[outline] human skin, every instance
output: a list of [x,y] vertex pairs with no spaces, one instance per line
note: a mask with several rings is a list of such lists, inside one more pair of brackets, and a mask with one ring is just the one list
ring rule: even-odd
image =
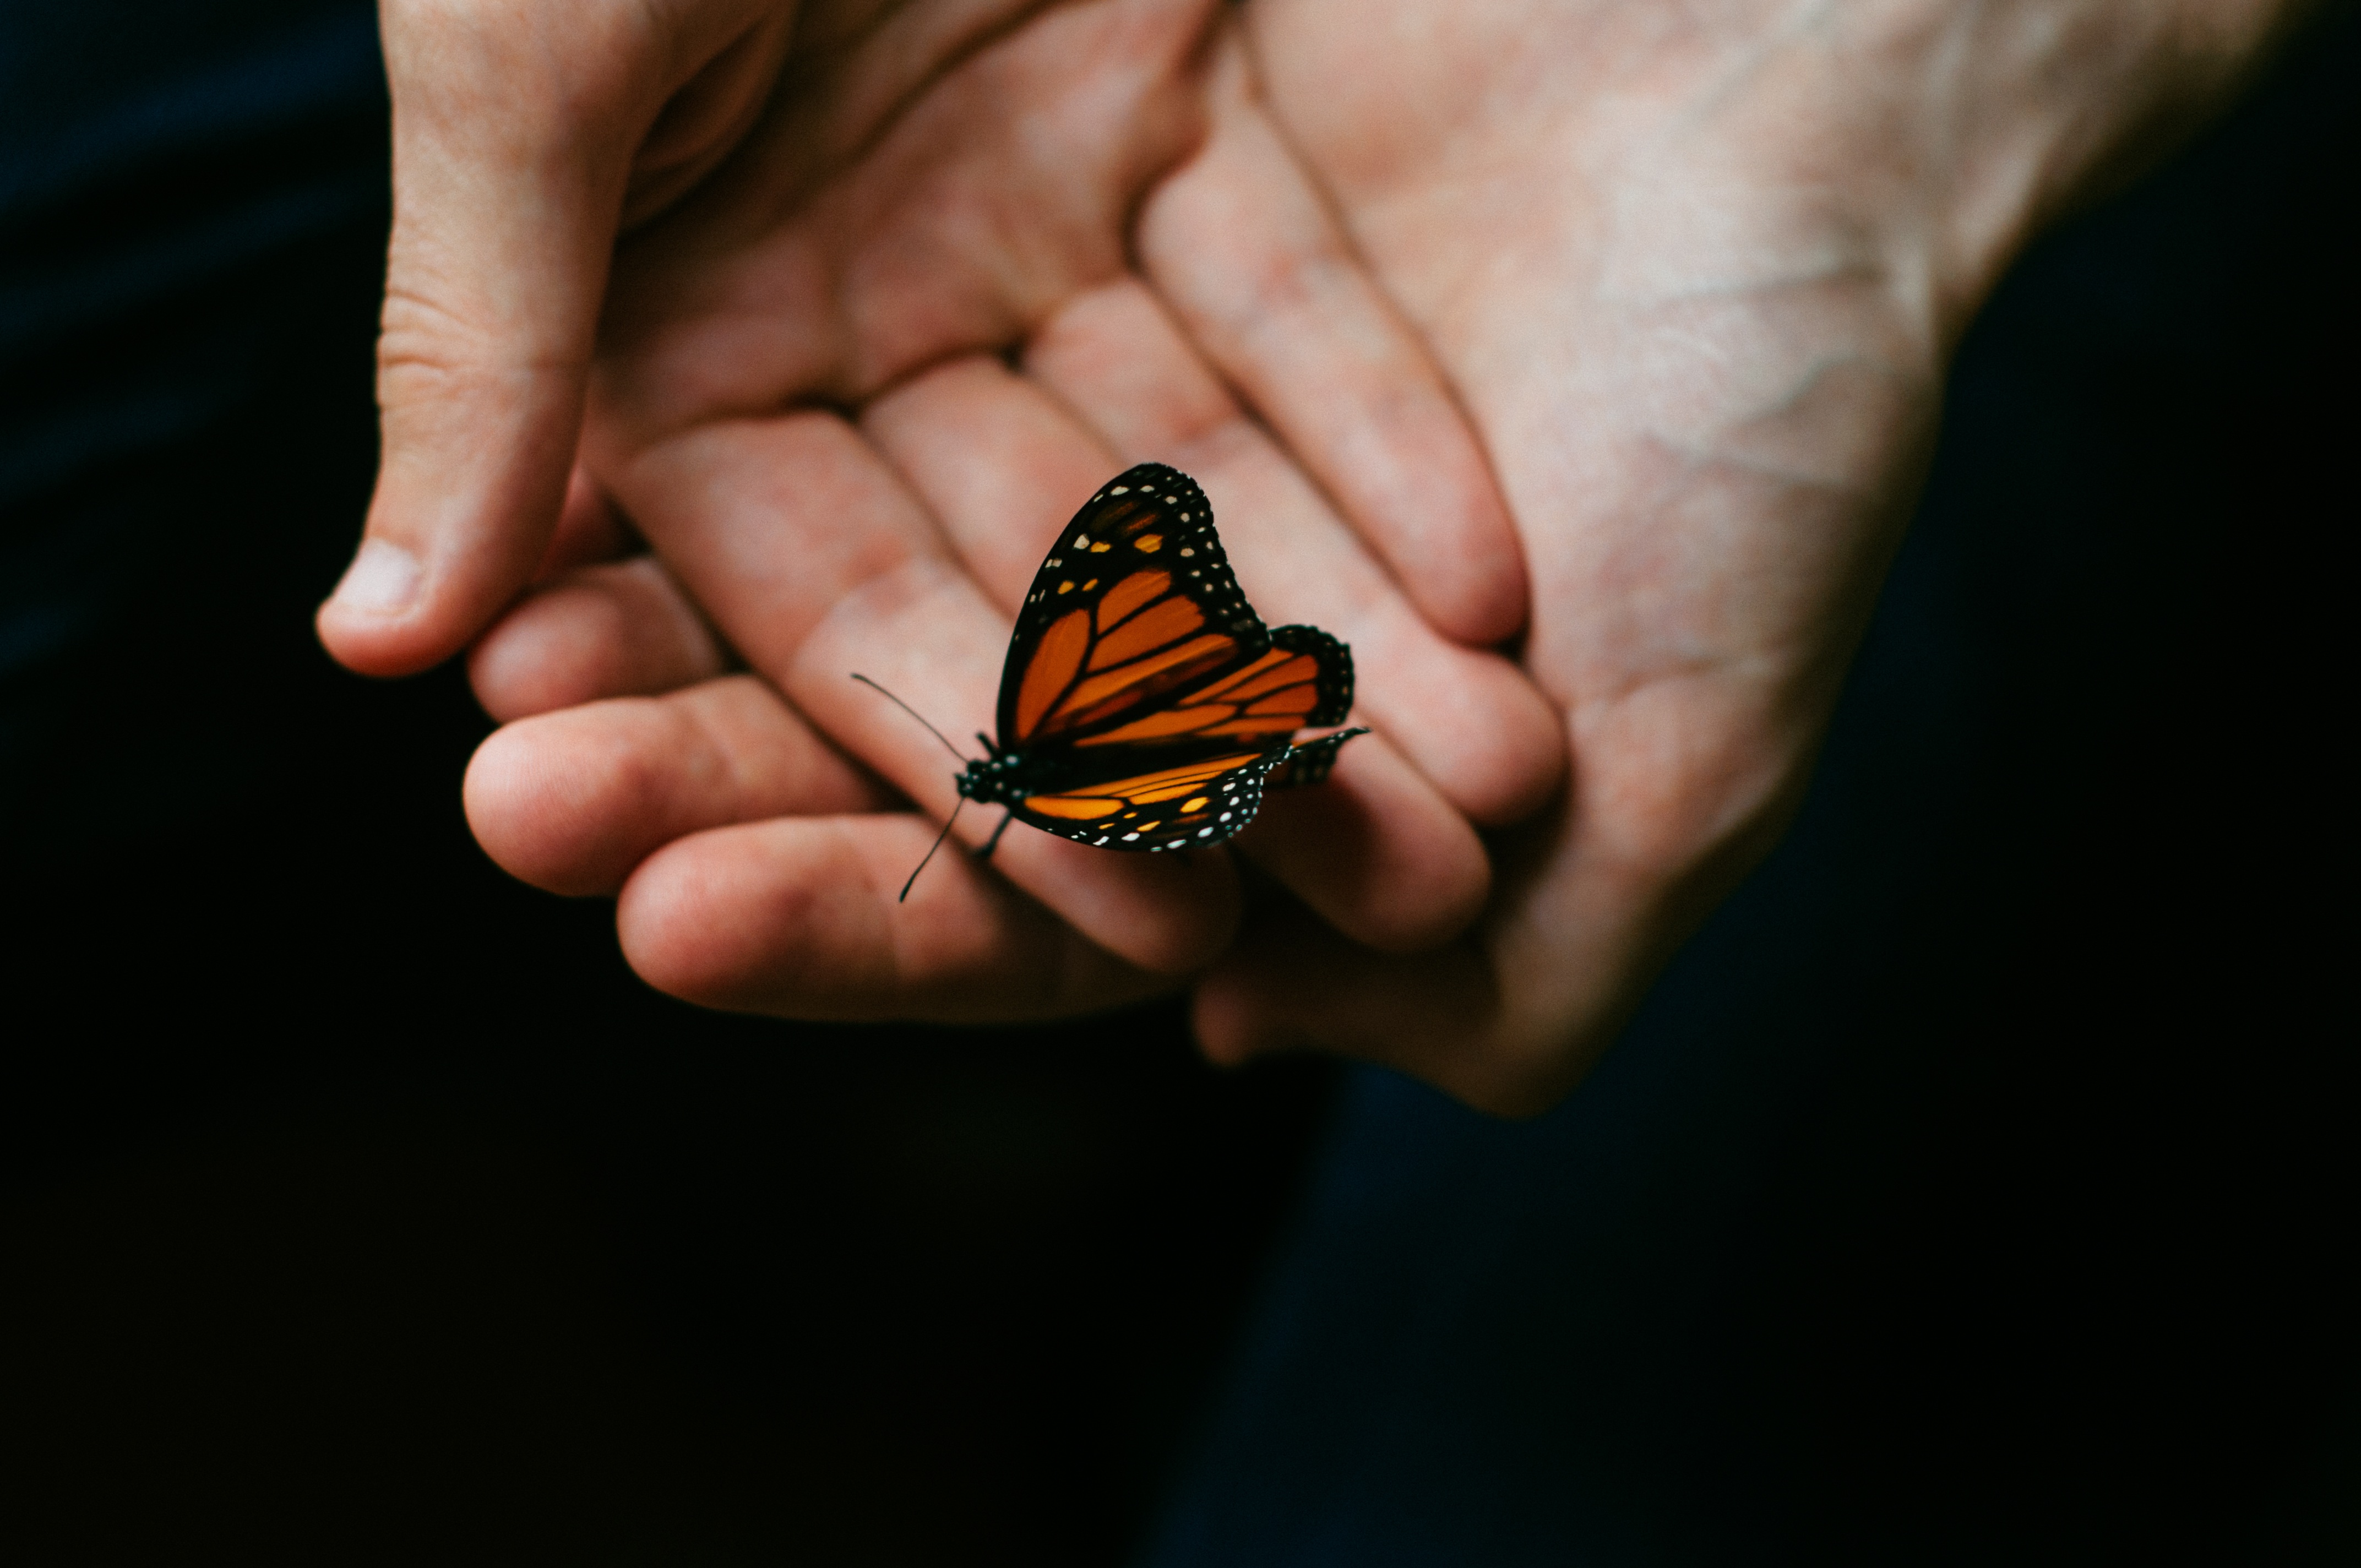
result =
[[1563,718],[1570,786],[1542,818],[1494,839],[1494,894],[1478,927],[1447,948],[1408,962],[1376,959],[1279,907],[1199,984],[1198,1034],[1219,1058],[1298,1043],[1395,1063],[1477,1104],[1513,1113],[1553,1103],[1597,1058],[1671,952],[1773,842],[1793,809],[1923,475],[1950,353],[2008,263],[2046,224],[2122,180],[2227,102],[2300,16],[2289,5],[2059,3],[1419,5],[1258,0],[1245,18],[1263,91],[1293,150],[1315,171],[1357,249],[1440,362],[1483,435],[1521,541],[1534,600],[1522,663]]
[[[618,506],[654,556],[555,581],[477,648],[472,667],[488,707],[504,718],[628,692],[662,697],[503,731],[470,770],[468,807],[486,848],[522,876],[564,892],[617,891],[625,950],[653,981],[704,1002],[799,1014],[1006,1018],[1100,1006],[1177,984],[1226,945],[1241,902],[1230,856],[1113,856],[1030,832],[1009,837],[990,870],[948,856],[898,904],[932,829],[881,789],[947,809],[952,764],[919,726],[848,676],[869,674],[963,732],[988,711],[1011,615],[1062,517],[1116,469],[1147,455],[1180,463],[1233,512],[1225,541],[1243,584],[1269,620],[1313,621],[1353,643],[1374,736],[1356,744],[1298,832],[1271,839],[1270,877],[1365,943],[1400,951],[1447,940],[1481,908],[1490,871],[1474,827],[1529,816],[1555,788],[1564,762],[1546,704],[1492,642],[1517,631],[1525,600],[1520,560],[1478,444],[1436,374],[1299,183],[1253,194],[1296,203],[1275,239],[1211,262],[1307,278],[1235,373],[1283,389],[1258,411],[1312,458],[1298,465],[1206,367],[1129,261],[1129,228],[1205,140],[1207,48],[1227,15],[1213,4],[1107,0],[1063,6],[812,5],[751,115],[704,108],[695,123],[741,127],[725,158],[619,250],[593,331],[583,283],[530,289],[451,267],[467,236],[405,235],[445,214],[534,209],[465,197],[466,180],[436,169],[468,117],[423,94],[448,127],[427,137],[402,115],[408,63],[477,49],[500,62],[450,73],[470,82],[532,72],[530,52],[482,44],[475,14],[389,13],[388,28],[457,29],[433,48],[390,44],[397,106],[398,206],[384,367],[389,452],[361,561],[321,619],[333,652],[388,674],[440,655],[473,624],[468,601],[598,550]],[[632,204],[626,175],[573,170],[564,188],[604,190],[608,225]],[[382,595],[390,543],[416,564],[407,601]],[[579,444],[511,437],[539,406]],[[547,545],[567,460],[579,456],[565,523]],[[519,371],[498,361],[518,337],[542,343]],[[521,255],[532,246],[507,235],[476,252]],[[529,537],[495,552],[478,536],[504,530]],[[580,143],[611,163],[626,137]],[[456,432],[456,462],[431,438]]]
[[[621,268],[607,329],[585,466],[630,509],[662,560],[590,568],[524,601],[476,651],[478,690],[510,726],[470,771],[470,817],[495,857],[542,884],[581,893],[620,885],[624,947],[651,980],[701,1000],[791,1014],[1011,1016],[1093,1005],[1193,972],[1199,1038],[1218,1060],[1305,1045],[1395,1064],[1486,1108],[1533,1111],[1576,1081],[1679,941],[1767,847],[1792,809],[1923,469],[1947,357],[1974,310],[2026,238],[2222,104],[2295,18],[2288,5],[2081,4],[1440,6],[1256,0],[1236,21],[1200,15],[1207,41],[1173,56],[1174,137],[1124,213],[1137,267],[1016,322],[1014,363],[943,352],[883,374],[714,388],[738,352],[680,302],[729,251],[685,209]],[[1166,456],[1206,479],[1231,540],[1349,524],[1436,633],[1432,646],[1381,620],[1398,673],[1379,728],[1401,741],[1242,842],[1279,873],[1233,944],[1215,869],[1071,892],[1081,862],[1012,865],[1013,889],[962,866],[905,915],[882,905],[926,835],[876,787],[879,775],[923,802],[931,740],[875,726],[811,674],[884,643],[763,645],[774,606],[732,586],[864,543],[901,503],[828,477],[883,458],[991,604],[1014,602],[1058,488],[1078,497],[1132,455]],[[1546,705],[1549,744],[1514,736],[1515,786],[1488,792],[1460,743],[1518,706],[1508,695],[1471,727],[1450,660],[1512,628],[1480,574],[1424,594],[1422,565],[1457,546],[1460,561],[1514,557],[1529,606],[1519,663]],[[998,651],[981,629],[945,637],[922,611],[904,672],[949,712],[986,712]],[[1435,536],[1414,538],[1399,484],[1371,501],[1337,480],[1397,437],[1404,405],[1444,476]],[[730,444],[730,412],[802,394],[859,410],[822,444]],[[642,492],[743,493],[686,526],[651,521],[631,477],[660,448]],[[1462,476],[1444,410],[1471,421],[1515,543],[1494,543],[1486,487]],[[1342,549],[1268,566],[1279,616],[1355,556]],[[1301,302],[1336,277],[1377,285],[1349,329]],[[1451,815],[1486,828],[1489,877],[1467,878]],[[785,336],[827,336],[808,302],[771,317]],[[600,508],[580,483],[568,537],[595,539]],[[931,278],[942,254],[902,246],[886,265]],[[831,497],[829,516],[795,516],[789,489]],[[713,628],[763,676],[726,674]],[[1255,452],[1209,477],[1197,453]],[[1060,49],[1059,70],[1084,73],[1104,61]],[[1342,504],[1304,506],[1307,471]],[[1279,441],[1241,418],[1228,382]],[[991,493],[962,520],[961,487]]]

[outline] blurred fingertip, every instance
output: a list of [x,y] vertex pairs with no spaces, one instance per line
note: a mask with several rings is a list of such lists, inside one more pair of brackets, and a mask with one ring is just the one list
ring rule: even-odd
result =
[[1454,788],[1447,791],[1470,822],[1480,828],[1498,828],[1527,821],[1559,798],[1571,772],[1570,751],[1563,716],[1521,675],[1516,680],[1496,680],[1489,687],[1491,729],[1463,754],[1468,764],[1454,771]]
[[1318,1048],[1318,1042],[1275,1008],[1250,960],[1226,959],[1198,983],[1191,1001],[1191,1027],[1201,1052],[1213,1066],[1235,1069],[1263,1057]]
[[1497,647],[1513,641],[1525,628],[1530,615],[1529,589],[1521,559],[1501,563],[1466,583],[1453,608],[1452,621],[1444,628],[1449,634],[1470,646]]
[[[1478,474],[1458,492],[1422,497],[1411,510],[1424,526],[1392,531],[1411,537],[1397,540],[1385,554],[1405,592],[1437,631],[1468,648],[1498,648],[1514,640],[1524,630],[1530,616],[1530,587],[1517,534],[1492,493],[1488,476]],[[1381,539],[1389,537],[1375,526],[1365,524],[1365,531]],[[1456,515],[1457,523],[1444,528],[1442,519]]]
[[1112,858],[1103,851],[1042,834],[1035,839],[1013,840],[1001,849],[997,868],[1019,887],[1056,890],[1047,902],[1098,948],[1148,973],[1176,981],[1200,972],[1230,948],[1243,915],[1244,901],[1235,863],[1223,852]]
[[1243,1065],[1256,1053],[1248,1013],[1235,985],[1227,983],[1218,970],[1197,985],[1191,999],[1191,1028],[1202,1055],[1214,1066],[1232,1069]]

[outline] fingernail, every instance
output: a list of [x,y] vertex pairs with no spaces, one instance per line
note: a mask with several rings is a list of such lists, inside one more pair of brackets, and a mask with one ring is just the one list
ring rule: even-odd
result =
[[334,600],[346,609],[387,617],[407,610],[416,599],[423,574],[418,559],[407,550],[382,539],[368,538],[335,590]]

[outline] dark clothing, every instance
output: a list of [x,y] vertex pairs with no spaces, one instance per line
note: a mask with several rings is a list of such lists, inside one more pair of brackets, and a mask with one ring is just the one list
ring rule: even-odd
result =
[[311,665],[290,638],[350,547],[370,458],[368,326],[388,212],[385,94],[370,5],[303,0],[177,6],[118,2],[0,8],[0,850],[39,857],[193,816],[268,773],[293,668]]

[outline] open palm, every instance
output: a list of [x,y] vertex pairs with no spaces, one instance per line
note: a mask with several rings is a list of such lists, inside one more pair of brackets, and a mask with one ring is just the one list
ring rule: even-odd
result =
[[[1197,988],[1198,1033],[1217,1058],[1306,1044],[1394,1063],[1491,1108],[1537,1109],[1575,1081],[1686,932],[1773,840],[1795,800],[1925,463],[1949,347],[2024,238],[2166,131],[2221,101],[2287,8],[2175,10],[2094,0],[1724,5],[1705,13],[1587,3],[1486,8],[1261,0],[1235,18],[1194,6],[1100,4],[1031,17],[895,97],[842,60],[621,266],[586,451],[664,562],[600,569],[528,603],[478,650],[478,689],[510,714],[633,689],[674,696],[551,714],[495,737],[470,780],[478,829],[506,863],[553,887],[623,886],[625,945],[650,978],[698,999],[785,1012],[999,1016],[1092,1004],[1166,982],[1222,951]],[[1012,888],[967,870],[907,915],[885,907],[926,825],[875,810],[890,795],[949,803],[934,742],[841,677],[862,666],[946,717],[986,712],[1002,630],[1055,518],[1117,466],[1148,455],[1195,472],[1224,513],[1246,589],[1270,616],[1323,623],[1356,643],[1377,744],[1340,770],[1338,795],[1246,844],[1285,884],[1224,952],[1235,893],[1224,866],[1136,867],[1038,839],[1009,858]],[[1519,681],[1480,646],[1515,631],[1529,587]],[[695,604],[764,679],[731,679]]]
[[[933,828],[896,797],[947,813],[953,765],[933,739],[848,675],[872,675],[955,731],[988,715],[1012,613],[1063,517],[1118,467],[1156,457],[1191,472],[1213,499],[1241,584],[1268,620],[1312,620],[1353,643],[1372,739],[1354,748],[1318,803],[1274,802],[1283,829],[1242,842],[1305,907],[1374,950],[1426,948],[1462,929],[1486,899],[1489,868],[1472,826],[1528,816],[1555,787],[1563,752],[1544,702],[1489,642],[1512,635],[1524,615],[1522,567],[1479,450],[1420,346],[1359,271],[1278,145],[1206,139],[1218,104],[1242,85],[1222,7],[1106,0],[975,22],[957,6],[882,9],[842,27],[808,9],[770,104],[729,160],[619,252],[600,331],[566,532],[593,540],[620,514],[653,554],[564,575],[513,611],[475,652],[477,687],[507,727],[470,770],[470,819],[504,865],[562,892],[618,891],[625,950],[654,982],[702,1002],[800,1015],[1005,1017],[1093,1007],[1176,982],[1228,943],[1240,902],[1228,856],[1143,860],[1020,832],[988,871],[953,860],[894,902]],[[1143,277],[1132,244],[1142,222],[1173,238]]]
[[1484,436],[1519,533],[1534,601],[1522,663],[1558,711],[1571,761],[1570,785],[1542,821],[1496,838],[1495,898],[1477,929],[1448,949],[1408,962],[1365,953],[1316,922],[1278,911],[1200,989],[1199,1034],[1218,1056],[1306,1043],[1396,1063],[1484,1106],[1530,1110],[1552,1102],[1593,1059],[1675,946],[1773,840],[1796,800],[1927,457],[1946,357],[1971,312],[2032,229],[2147,139],[2221,99],[2274,13],[2207,14],[2209,51],[2169,8],[2086,4],[1642,6],[1587,3],[1446,9],[1405,0],[1260,0],[1247,12],[1257,103],[1321,181],[1360,254],[1431,347]]

